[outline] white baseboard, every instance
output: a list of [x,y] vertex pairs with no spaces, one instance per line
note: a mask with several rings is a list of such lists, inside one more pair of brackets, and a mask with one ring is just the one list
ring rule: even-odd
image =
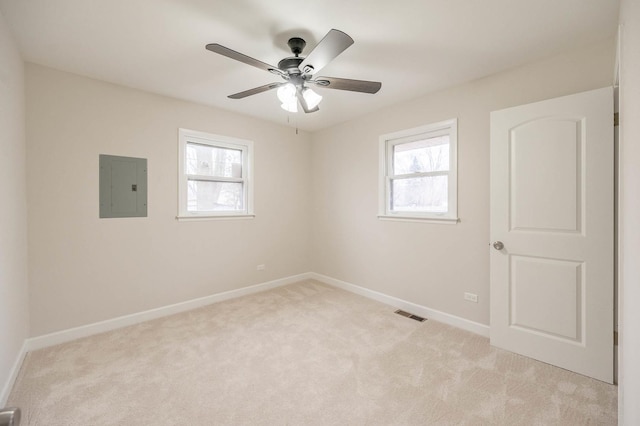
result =
[[10,371],[9,377],[4,385],[0,394],[0,408],[5,407],[10,393],[16,380],[23,362],[25,356],[28,351],[27,348],[27,341],[25,340],[18,354]]
[[428,318],[488,337],[489,333],[489,327],[485,325],[429,308],[320,274],[309,272],[251,286],[203,297],[158,308],[52,333],[27,339],[25,343],[27,351],[31,351],[128,326],[190,310],[215,303],[275,288],[311,278],[345,290],[413,313]]
[[391,296],[317,273],[308,272],[251,286],[212,295],[103,321],[31,338],[26,339],[13,368],[9,379],[3,388],[0,401],[4,405],[27,352],[51,346],[155,319],[194,309],[211,304],[260,292],[308,279],[314,279],[333,286],[407,311],[424,317],[460,328],[489,338],[489,326],[429,308]]
[[489,326],[436,310],[391,296],[346,282],[339,280],[317,273],[310,273],[310,277],[319,281],[333,286],[395,307],[420,316],[440,322],[481,335],[485,337],[489,337]]
[[27,351],[32,351],[108,331],[179,313],[226,300],[264,291],[311,278],[311,273],[304,273],[251,286],[199,298],[166,306],[94,323],[27,339],[25,343]]

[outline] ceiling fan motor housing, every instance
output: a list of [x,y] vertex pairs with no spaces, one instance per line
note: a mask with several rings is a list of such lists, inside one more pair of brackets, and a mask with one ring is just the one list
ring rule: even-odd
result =
[[278,68],[283,71],[287,72],[289,75],[296,74],[300,74],[300,71],[298,67],[300,63],[305,59],[301,57],[290,57],[282,60],[278,63]]

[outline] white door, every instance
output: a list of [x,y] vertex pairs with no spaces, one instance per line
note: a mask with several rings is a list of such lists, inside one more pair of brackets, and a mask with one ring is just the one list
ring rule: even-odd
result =
[[613,92],[611,87],[511,108],[491,113],[491,198],[490,297],[491,321],[490,336],[492,345],[607,382],[613,383],[613,249],[614,223]]

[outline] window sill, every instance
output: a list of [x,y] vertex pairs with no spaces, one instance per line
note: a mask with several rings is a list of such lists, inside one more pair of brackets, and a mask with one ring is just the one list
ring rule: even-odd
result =
[[393,215],[378,215],[378,219],[382,220],[410,222],[431,223],[451,225],[455,225],[460,222],[460,218],[446,218],[424,217],[409,216]]
[[239,214],[237,215],[210,215],[212,216],[204,215],[182,216],[176,216],[176,220],[188,222],[189,221],[195,221],[228,220],[241,220],[254,219],[256,215],[252,214]]

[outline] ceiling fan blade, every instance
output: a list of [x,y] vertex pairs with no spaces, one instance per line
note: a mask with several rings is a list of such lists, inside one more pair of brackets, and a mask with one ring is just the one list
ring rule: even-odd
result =
[[325,88],[359,92],[373,94],[377,93],[380,89],[382,84],[381,82],[368,81],[329,77],[319,77],[314,80],[310,80],[309,83],[313,83],[321,87]]
[[297,88],[296,94],[298,101],[302,107],[305,113],[310,113],[314,112],[319,111],[318,105],[317,107],[316,105],[313,109],[309,109],[306,101],[303,96],[301,88]]
[[277,88],[288,83],[272,83],[265,85],[234,94],[228,96],[228,98],[235,99],[241,99],[253,95]]
[[355,42],[350,36],[343,32],[332,28],[325,36],[315,47],[304,60],[300,63],[299,68],[303,73],[312,75],[324,67]]
[[211,44],[207,44],[206,49],[210,51],[247,64],[279,75],[285,74],[275,66],[265,63],[240,53],[216,43]]

